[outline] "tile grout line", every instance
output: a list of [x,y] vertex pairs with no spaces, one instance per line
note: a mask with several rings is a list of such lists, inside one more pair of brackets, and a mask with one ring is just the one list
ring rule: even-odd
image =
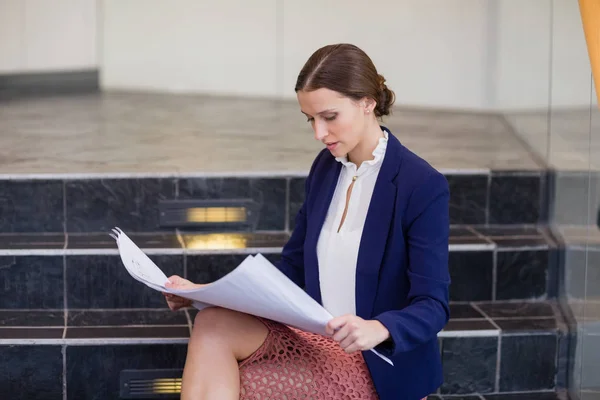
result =
[[485,225],[489,227],[490,221],[490,211],[491,199],[490,201],[491,193],[492,174],[491,171],[488,177],[486,191],[486,197],[485,218]]
[[67,347],[66,343],[61,346],[62,357],[63,371],[62,369],[63,383],[62,381],[63,400],[67,400],[67,357],[66,355]]
[[500,379],[501,359],[502,332],[501,328],[497,325],[491,317],[480,308],[477,304],[472,302],[471,306],[483,315],[492,325],[496,327],[499,331],[497,342],[497,357],[496,364],[495,387],[495,392],[499,392]]
[[67,296],[67,264],[66,255],[63,255],[63,320],[64,324],[63,339],[65,339],[66,335],[68,320]]
[[492,301],[496,301],[497,297],[498,272],[498,249],[494,249],[492,255],[492,263],[493,261],[492,270],[492,291],[491,296]]

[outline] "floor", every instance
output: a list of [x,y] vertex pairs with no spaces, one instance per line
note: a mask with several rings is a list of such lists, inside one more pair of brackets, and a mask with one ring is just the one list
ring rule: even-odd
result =
[[[305,174],[322,145],[314,140],[311,130],[295,101],[284,101],[153,94],[106,93],[70,97],[18,100],[0,104],[0,175],[34,174],[197,174],[250,173],[268,171]],[[397,108],[384,122],[403,143],[437,168],[444,170],[540,170],[541,166],[503,118],[497,115]]]
[[519,136],[523,138],[531,147],[538,154],[551,165],[562,171],[585,171],[589,169],[600,171],[600,109],[594,106],[590,108],[572,109],[555,109],[551,111],[513,113],[505,115],[506,120]]

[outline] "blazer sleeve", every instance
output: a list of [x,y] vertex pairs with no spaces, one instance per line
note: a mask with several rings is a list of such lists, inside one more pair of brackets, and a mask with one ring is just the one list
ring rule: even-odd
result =
[[303,289],[305,285],[304,264],[304,245],[306,233],[307,219],[307,206],[312,179],[314,171],[326,149],[323,150],[315,159],[305,182],[305,198],[301,207],[295,218],[295,226],[290,238],[283,248],[280,261],[276,266],[281,271],[291,280]]
[[384,312],[375,317],[389,330],[391,339],[379,345],[375,349],[386,355],[393,356],[409,351],[433,339],[443,328],[450,318],[449,303],[449,291],[450,279],[448,266],[449,224],[449,190],[447,181],[443,175],[436,172],[415,189],[410,198],[407,209],[407,243],[408,269],[407,273],[410,281],[410,289],[408,297],[409,304],[404,309]]

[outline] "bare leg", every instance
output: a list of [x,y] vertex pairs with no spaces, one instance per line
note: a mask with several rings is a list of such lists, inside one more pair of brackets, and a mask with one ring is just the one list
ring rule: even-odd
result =
[[212,307],[200,311],[196,316],[192,333],[188,346],[188,351],[182,381],[181,400],[239,399],[240,385],[238,362],[251,356],[264,342],[268,333],[266,326],[253,316],[221,308]]

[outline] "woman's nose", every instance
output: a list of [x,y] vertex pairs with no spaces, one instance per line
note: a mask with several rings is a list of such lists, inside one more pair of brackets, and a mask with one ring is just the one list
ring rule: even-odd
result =
[[328,135],[327,126],[322,122],[315,122],[314,127],[315,135],[315,139],[321,141]]

